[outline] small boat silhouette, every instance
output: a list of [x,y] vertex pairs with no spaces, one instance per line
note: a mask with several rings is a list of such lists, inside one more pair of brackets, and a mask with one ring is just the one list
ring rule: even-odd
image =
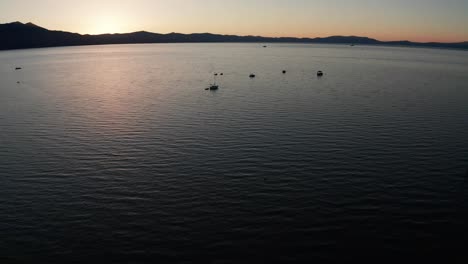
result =
[[251,78],[255,78],[257,76],[254,74],[250,74],[249,77]]
[[286,70],[283,70],[282,73],[285,74],[286,74]]
[[216,76],[219,74],[215,73],[213,79],[214,77],[213,83],[207,88],[204,90],[208,90],[212,91],[220,89],[219,88],[219,87],[216,83]]
[[214,90],[218,90],[219,88],[219,86],[215,84],[211,84],[213,85],[209,85],[211,86],[207,89],[213,91]]
[[22,70],[22,68],[20,67],[16,67],[15,70]]
[[318,71],[317,73],[317,77],[318,76],[320,77],[324,75],[322,71]]

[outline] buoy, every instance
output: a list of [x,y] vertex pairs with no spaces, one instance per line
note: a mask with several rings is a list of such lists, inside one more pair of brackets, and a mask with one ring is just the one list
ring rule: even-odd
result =
[[286,74],[286,70],[283,70],[282,73],[285,74]]

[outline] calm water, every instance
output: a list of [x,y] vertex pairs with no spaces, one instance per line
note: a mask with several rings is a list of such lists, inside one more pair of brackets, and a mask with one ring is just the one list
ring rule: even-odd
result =
[[[368,256],[395,257],[410,253],[412,257],[459,257],[465,244],[459,242],[466,234],[468,147],[468,52],[431,49],[274,44],[265,49],[258,44],[166,44],[74,47],[0,52],[0,258],[9,262],[84,261],[104,257],[117,262],[137,263],[149,260],[187,263],[202,259],[206,263],[257,263],[279,261],[319,260],[323,262]],[[214,92],[203,90],[213,81],[213,72],[224,72],[217,79],[221,90]],[[325,72],[323,79],[315,76],[317,69]],[[254,79],[247,78],[251,72],[258,76]]]

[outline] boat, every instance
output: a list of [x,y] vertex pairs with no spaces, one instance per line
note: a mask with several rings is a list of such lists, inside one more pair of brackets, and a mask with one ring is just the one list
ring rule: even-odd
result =
[[219,89],[219,85],[216,84],[216,76],[219,74],[215,74],[214,76],[214,80],[212,85],[211,83],[210,86],[204,90],[208,90],[212,91],[217,90]]
[[215,84],[211,84],[213,85],[209,85],[211,86],[207,89],[213,91],[214,90],[218,90],[219,88],[219,86]]
[[286,74],[286,70],[283,70],[282,73],[285,74]]
[[255,78],[257,76],[254,74],[250,74],[249,77],[251,78]]
[[317,77],[318,76],[320,77],[324,75],[322,71],[318,71],[317,73]]
[[23,68],[19,67],[16,67],[15,70],[21,70]]

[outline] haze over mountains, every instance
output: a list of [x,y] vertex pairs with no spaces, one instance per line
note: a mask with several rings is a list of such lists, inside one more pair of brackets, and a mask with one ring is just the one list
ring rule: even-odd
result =
[[409,46],[426,47],[445,48],[468,49],[468,42],[452,43],[421,43],[406,41],[380,41],[372,38],[351,36],[334,36],[323,38],[301,38],[283,37],[279,38],[252,36],[223,35],[206,33],[186,34],[175,33],[163,34],[153,33],[142,31],[130,33],[120,34],[84,35],[61,31],[52,31],[30,23],[12,22],[14,23],[0,24],[0,50],[35,48],[67,46],[92,45],[115,44],[159,43],[188,43],[233,42],[284,43],[312,43],[335,44],[354,44],[377,45]]

